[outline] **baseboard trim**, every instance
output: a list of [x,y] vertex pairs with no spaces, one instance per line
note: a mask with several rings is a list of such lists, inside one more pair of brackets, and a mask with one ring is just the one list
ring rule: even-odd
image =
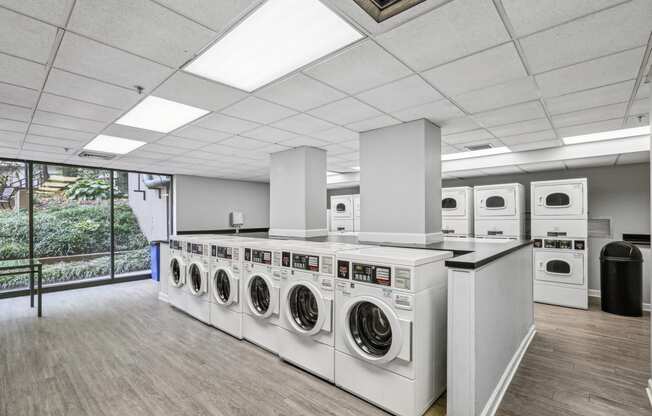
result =
[[523,357],[528,349],[531,342],[536,332],[535,325],[533,324],[528,331],[509,363],[492,394],[488,400],[480,416],[494,416],[499,407],[506,392],[515,374],[519,367]]
[[169,303],[169,298],[168,294],[161,291],[159,291],[158,299],[163,302],[168,303]]
[[328,229],[325,228],[321,229],[309,229],[305,230],[301,229],[269,229],[269,236],[282,237],[304,237],[308,238],[311,237],[315,237],[328,236]]
[[[601,297],[601,291],[596,289],[589,289],[588,292],[589,293],[589,297],[600,299]],[[650,312],[652,311],[652,305],[649,303],[643,303],[641,308],[645,311]]]
[[398,243],[429,244],[443,241],[443,232],[429,233],[396,233],[374,232],[361,232],[358,233],[358,238],[361,243],[365,242],[384,243]]

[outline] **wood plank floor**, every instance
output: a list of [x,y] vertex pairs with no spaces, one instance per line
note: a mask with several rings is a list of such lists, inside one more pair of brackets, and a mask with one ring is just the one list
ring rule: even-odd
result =
[[[270,354],[197,322],[156,299],[156,288],[150,281],[131,283],[49,294],[45,299],[45,318],[36,320],[26,298],[0,300],[0,416],[102,415],[386,415],[383,411],[289,365],[283,363]],[[650,415],[650,410],[643,390],[649,374],[649,318],[625,318],[604,314],[595,309],[587,312],[537,305],[536,314],[538,332],[498,412],[502,416],[525,415]],[[445,401],[444,397],[428,412],[428,416],[444,415]]]

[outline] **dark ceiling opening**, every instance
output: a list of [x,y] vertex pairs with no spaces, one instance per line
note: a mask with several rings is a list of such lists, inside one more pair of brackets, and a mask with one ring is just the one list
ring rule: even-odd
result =
[[410,8],[426,0],[353,0],[377,22],[381,22],[387,19],[397,15]]

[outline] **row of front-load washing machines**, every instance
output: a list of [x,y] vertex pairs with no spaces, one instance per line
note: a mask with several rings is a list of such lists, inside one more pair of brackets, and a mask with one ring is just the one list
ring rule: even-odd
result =
[[[539,302],[586,309],[588,305],[588,194],[586,178],[530,182],[531,235],[534,240],[534,300]],[[513,183],[472,187],[443,188],[442,193],[442,228],[445,235],[451,237],[503,238],[525,238],[525,193],[523,184]]]
[[173,306],[237,338],[249,341],[277,355],[281,358],[397,415],[422,415],[446,389],[446,335],[447,273],[444,262],[451,252],[333,243],[249,238],[228,236],[173,236],[170,241],[169,300]]

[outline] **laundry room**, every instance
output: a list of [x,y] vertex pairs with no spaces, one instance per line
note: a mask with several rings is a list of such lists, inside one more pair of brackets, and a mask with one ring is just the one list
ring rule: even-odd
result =
[[652,183],[650,118],[652,114],[652,0],[0,0],[0,416],[118,415],[369,416],[640,416],[652,414]]

